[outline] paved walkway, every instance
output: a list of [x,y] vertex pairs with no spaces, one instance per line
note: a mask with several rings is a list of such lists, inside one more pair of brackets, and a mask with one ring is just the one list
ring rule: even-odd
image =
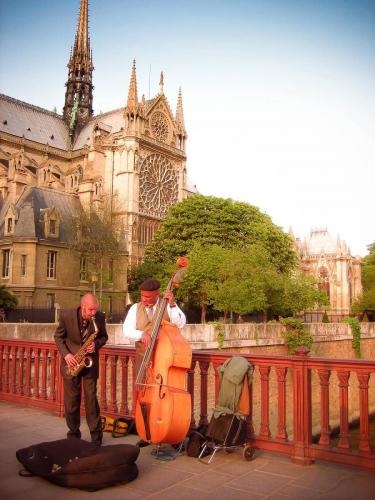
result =
[[[139,470],[139,477],[133,482],[97,491],[91,493],[75,489],[63,488],[37,477],[21,477],[17,474],[21,467],[15,456],[15,450],[40,442],[65,438],[65,420],[37,409],[0,402],[0,497],[4,500],[65,500],[82,498],[99,499],[135,499],[156,498],[186,500],[194,499],[235,500],[270,499],[275,500],[297,499],[352,500],[373,500],[375,496],[375,473],[362,471],[352,468],[320,462],[309,466],[293,465],[287,457],[258,451],[253,461],[246,462],[239,451],[230,454],[219,451],[210,465],[201,464],[197,459],[179,455],[175,460],[167,462],[155,459],[151,454],[152,446],[142,448],[137,463]],[[115,440],[109,434],[105,434],[103,445],[122,443],[134,444],[137,440],[137,436],[131,435]],[[88,440],[88,432],[85,423],[83,429],[83,438]]]

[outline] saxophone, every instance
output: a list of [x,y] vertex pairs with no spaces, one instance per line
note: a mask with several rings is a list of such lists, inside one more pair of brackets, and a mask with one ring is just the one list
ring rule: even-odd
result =
[[82,369],[91,367],[93,363],[93,359],[90,355],[86,354],[86,349],[89,344],[94,341],[97,335],[99,330],[95,320],[94,316],[91,318],[94,326],[94,331],[84,342],[77,353],[74,356],[78,364],[71,368],[67,365],[65,368],[67,375],[74,377],[79,373]]

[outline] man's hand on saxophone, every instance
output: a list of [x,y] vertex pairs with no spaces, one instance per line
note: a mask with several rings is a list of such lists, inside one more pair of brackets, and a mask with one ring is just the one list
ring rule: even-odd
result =
[[94,342],[90,342],[86,347],[85,351],[87,352],[85,353],[94,353],[95,351],[95,344]]
[[68,367],[70,368],[74,368],[78,363],[78,362],[73,354],[69,353],[64,357],[64,358],[66,362]]

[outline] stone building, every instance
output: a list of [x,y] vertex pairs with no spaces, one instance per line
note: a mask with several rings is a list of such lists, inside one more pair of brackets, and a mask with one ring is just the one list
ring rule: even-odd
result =
[[310,236],[302,242],[297,238],[296,239],[290,229],[289,233],[293,240],[295,248],[300,259],[301,267],[305,274],[309,274],[321,280],[321,287],[328,293],[330,304],[330,313],[333,315],[346,315],[350,312],[352,303],[362,294],[361,273],[361,260],[359,256],[352,256],[350,249],[345,241],[341,241],[340,237],[333,238],[326,229],[314,229],[310,231]]
[[0,94],[0,217],[1,281],[18,297],[20,305],[46,307],[58,302],[63,308],[77,302],[80,295],[93,288],[92,280],[99,270],[91,267],[85,255],[71,250],[71,220],[81,207],[100,207],[109,199],[114,217],[119,221],[121,246],[122,250],[115,262],[108,263],[107,279],[102,286],[104,309],[118,311],[123,310],[127,286],[127,265],[139,262],[143,255],[145,246],[153,237],[154,233],[169,207],[195,191],[187,179],[186,162],[186,140],[181,89],[178,94],[176,114],[171,111],[163,89],[164,77],[161,73],[159,93],[152,99],[138,98],[135,60],[131,72],[128,96],[124,96],[124,107],[95,116],[93,109],[93,65],[88,26],[88,0],[81,0],[77,30],[69,60],[64,109],[61,115]]

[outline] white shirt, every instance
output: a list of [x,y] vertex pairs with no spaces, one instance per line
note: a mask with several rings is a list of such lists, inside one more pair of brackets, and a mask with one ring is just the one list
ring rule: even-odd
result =
[[[133,304],[130,308],[123,324],[123,336],[130,339],[139,340],[143,332],[142,330],[136,330],[136,322],[137,304]],[[186,323],[186,319],[185,315],[182,311],[177,305],[177,303],[174,307],[170,307],[167,303],[167,312],[170,319],[170,322],[174,324],[180,329],[184,327]],[[153,314],[155,314],[158,302],[152,307],[153,311]]]

